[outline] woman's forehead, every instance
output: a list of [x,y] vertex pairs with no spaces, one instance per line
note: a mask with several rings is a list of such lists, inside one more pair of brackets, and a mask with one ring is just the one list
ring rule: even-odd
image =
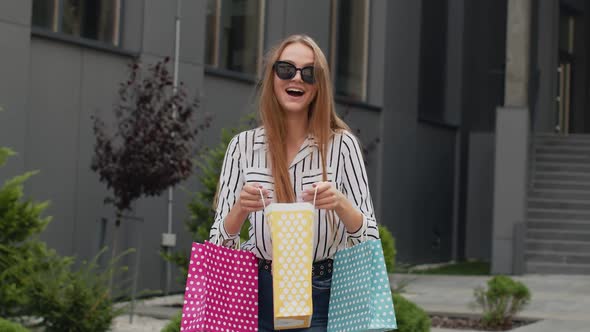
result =
[[279,59],[283,61],[287,61],[292,62],[297,65],[308,65],[313,64],[315,59],[313,51],[310,47],[304,44],[300,43],[293,43],[286,46],[281,53]]

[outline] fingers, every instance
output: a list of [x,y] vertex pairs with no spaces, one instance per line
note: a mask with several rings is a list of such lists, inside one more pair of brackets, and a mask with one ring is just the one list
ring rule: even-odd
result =
[[266,203],[266,205],[270,204],[270,200],[266,199],[264,205],[261,199],[260,198],[257,200],[240,200],[240,204],[243,209],[249,212],[253,212],[263,210]]
[[[304,200],[308,201],[307,197],[311,197],[312,200],[315,194],[318,198],[319,197],[326,192],[331,190],[333,187],[331,182],[318,182],[313,184],[311,188],[304,190],[303,195]],[[317,194],[316,191],[316,187],[317,189]]]
[[[331,182],[317,182],[312,185],[312,188],[305,190],[304,191],[302,197],[305,201],[309,201],[313,200],[315,194],[316,200],[331,192],[333,192],[334,187],[333,187]],[[317,189],[317,194],[316,191],[316,187]]]
[[265,199],[264,203],[264,205],[262,200],[261,200],[259,196],[258,199],[254,200],[244,199],[240,198],[240,205],[242,209],[248,212],[253,212],[263,210],[266,206],[270,204],[270,199]]
[[257,183],[249,183],[243,186],[242,193],[246,193],[249,197],[252,197],[249,199],[260,199],[261,196],[260,191],[262,191],[262,195],[266,198],[270,198],[270,192],[269,190],[264,188],[260,185]]
[[267,197],[269,193],[269,191],[268,190],[263,188],[260,184],[256,183],[249,183],[245,184],[242,190],[246,192],[251,195],[256,195],[260,196],[260,190],[258,189],[261,189],[264,196]]
[[329,182],[319,182],[312,185],[313,188],[308,190],[310,193],[315,193],[317,187],[317,193],[319,196],[322,192],[323,193],[328,190],[332,189],[332,184]]
[[[247,183],[243,187],[239,197],[240,203],[241,208],[248,212],[252,212],[259,211],[264,209],[265,205],[269,205],[271,202],[269,198],[270,194],[269,190],[263,188],[260,184],[256,183]],[[260,190],[262,190],[262,196],[265,198],[264,203],[260,194]]]

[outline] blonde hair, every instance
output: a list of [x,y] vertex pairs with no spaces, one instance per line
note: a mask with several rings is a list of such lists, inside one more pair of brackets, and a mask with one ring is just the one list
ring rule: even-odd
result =
[[337,132],[343,130],[349,130],[348,126],[339,118],[335,110],[332,85],[328,63],[321,49],[313,39],[306,35],[291,35],[270,50],[266,59],[259,91],[259,107],[260,119],[265,130],[269,156],[271,163],[271,170],[274,180],[275,200],[282,203],[295,202],[296,198],[289,176],[286,151],[284,147],[286,143],[285,111],[281,107],[274,93],[274,76],[273,65],[279,58],[285,48],[290,44],[299,43],[309,47],[314,52],[314,75],[317,88],[316,96],[310,104],[308,113],[309,121],[309,131],[314,137],[319,149],[323,175],[323,181],[327,181],[326,164],[326,154],[330,138]]

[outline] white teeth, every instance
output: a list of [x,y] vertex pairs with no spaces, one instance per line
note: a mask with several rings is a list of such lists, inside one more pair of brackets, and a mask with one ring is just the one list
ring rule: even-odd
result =
[[285,91],[290,92],[294,92],[303,93],[304,91],[299,89],[293,88],[287,88],[287,90]]

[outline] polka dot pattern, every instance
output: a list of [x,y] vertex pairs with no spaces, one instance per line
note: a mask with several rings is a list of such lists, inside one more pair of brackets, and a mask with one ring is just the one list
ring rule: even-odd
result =
[[339,250],[335,256],[328,316],[328,332],[387,331],[397,328],[389,281],[384,259],[381,242],[377,240],[368,240],[353,247]]
[[313,229],[313,221],[314,209],[309,203],[293,203],[291,204],[272,204],[267,210],[267,217],[271,226],[273,264],[272,268],[273,278],[273,290],[275,329],[288,326],[290,328],[307,327],[313,312],[311,278],[312,269]]
[[191,253],[184,297],[184,301],[180,332],[214,331],[227,332],[258,331],[258,262],[255,256],[250,252],[228,248],[207,242],[203,243],[193,243]]

